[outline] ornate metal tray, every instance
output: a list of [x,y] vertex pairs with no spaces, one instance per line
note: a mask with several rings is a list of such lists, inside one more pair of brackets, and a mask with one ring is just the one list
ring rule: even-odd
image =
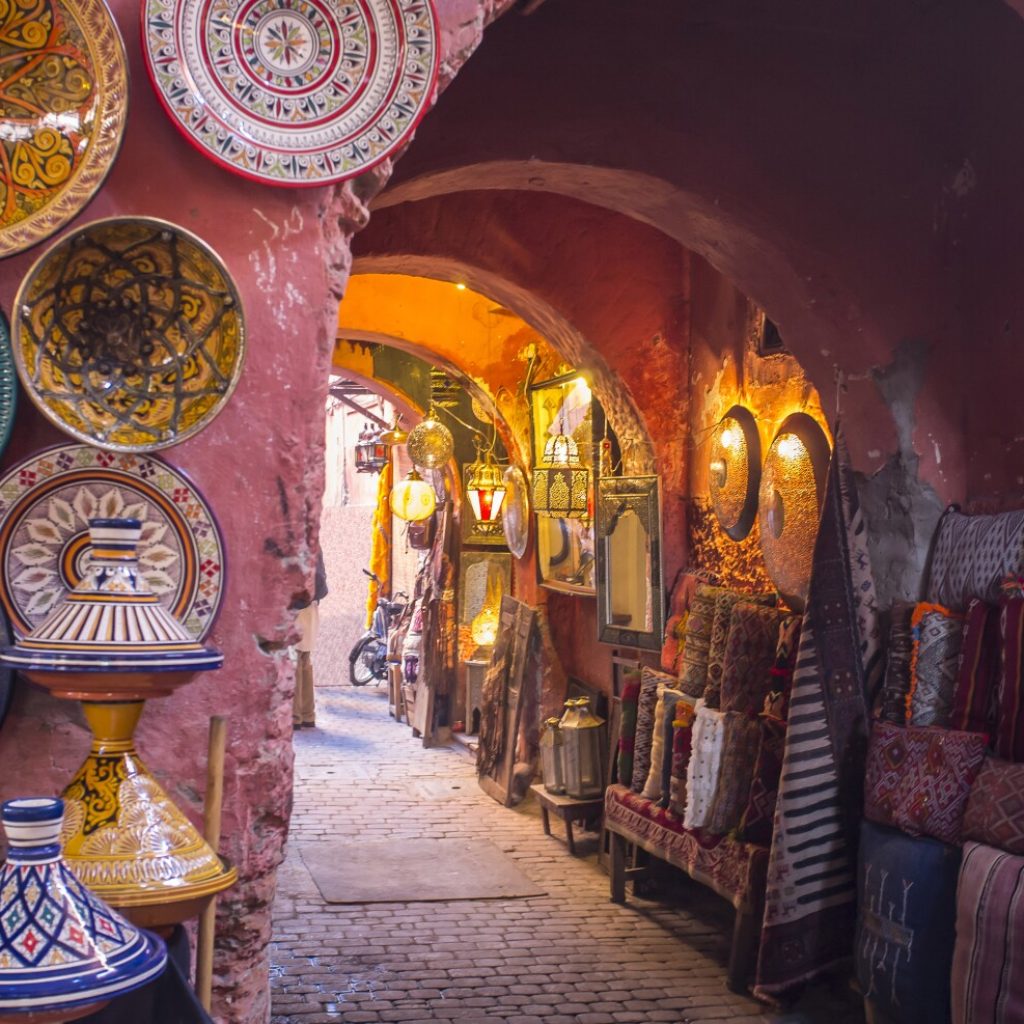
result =
[[24,250],[51,235],[80,212],[98,190],[117,155],[125,125],[128,96],[128,74],[123,42],[104,0],[36,0],[32,3],[6,3],[0,6],[0,144],[0,258]]
[[178,443],[202,429],[222,409],[241,374],[245,342],[242,308],[233,282],[217,255],[197,237],[172,224],[145,218],[116,218],[95,222],[65,236],[36,263],[23,282],[15,300],[12,341],[17,371],[32,400],[51,421],[73,437],[110,450],[130,452],[152,451]]
[[382,161],[406,141],[433,100],[439,60],[438,23],[432,0],[144,0],[142,7],[144,49],[149,73],[159,98],[177,127],[206,155],[231,171],[266,183],[285,186],[320,186],[353,177]]
[[42,621],[66,588],[71,589],[81,579],[89,551],[88,519],[92,517],[136,517],[144,522],[138,560],[151,589],[159,595],[166,608],[198,639],[209,633],[219,609],[225,585],[225,546],[216,522],[202,495],[182,472],[152,455],[114,454],[85,445],[69,444],[39,452],[10,469],[0,481],[0,599],[17,636],[23,636]]

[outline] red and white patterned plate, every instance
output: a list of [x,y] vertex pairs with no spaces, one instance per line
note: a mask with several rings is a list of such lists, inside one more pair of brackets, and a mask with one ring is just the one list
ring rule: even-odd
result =
[[215,621],[225,587],[225,550],[220,531],[202,495],[182,472],[150,454],[110,453],[87,445],[69,444],[41,451],[11,468],[0,482],[0,598],[18,638],[25,635],[44,619],[61,595],[81,580],[89,550],[88,518],[133,517],[143,521],[138,561],[151,590],[158,594],[166,608],[197,638],[205,637]]
[[162,103],[178,128],[211,159],[246,177],[281,186],[323,186],[358,175],[385,159],[406,141],[434,99],[439,57],[438,23],[432,0],[143,0],[143,46],[150,75]]

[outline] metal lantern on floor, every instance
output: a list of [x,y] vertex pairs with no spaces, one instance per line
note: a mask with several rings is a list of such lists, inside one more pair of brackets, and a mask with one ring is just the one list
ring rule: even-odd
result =
[[546,720],[545,728],[540,740],[540,752],[543,783],[546,790],[554,794],[561,794],[565,793],[564,770],[564,745],[560,727],[560,721],[556,716]]
[[605,721],[591,711],[589,698],[580,698],[572,702],[575,713],[564,715],[559,728],[563,739],[565,792],[574,799],[594,799],[602,796],[605,749]]

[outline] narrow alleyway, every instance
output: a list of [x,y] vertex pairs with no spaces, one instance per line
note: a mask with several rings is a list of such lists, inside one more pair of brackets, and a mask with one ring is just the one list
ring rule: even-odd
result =
[[[597,837],[586,837],[574,859],[559,840],[544,836],[534,805],[508,811],[479,790],[472,759],[451,749],[426,749],[388,715],[384,689],[343,687],[318,688],[318,726],[296,734],[296,791],[287,860],[280,873],[272,952],[273,1024],[295,1024],[505,1020],[510,1024],[616,1024],[628,1022],[779,1021],[844,1023],[836,1007],[801,1007],[786,1015],[766,1015],[758,1003],[729,994],[723,981],[731,912],[725,904],[695,885],[686,886],[686,909],[631,898],[625,907],[609,903],[607,876],[596,863]],[[539,898],[344,906],[324,903],[298,852],[299,845],[325,837],[358,838],[372,841],[395,837],[485,838],[504,850],[532,880],[543,883],[548,895]]]

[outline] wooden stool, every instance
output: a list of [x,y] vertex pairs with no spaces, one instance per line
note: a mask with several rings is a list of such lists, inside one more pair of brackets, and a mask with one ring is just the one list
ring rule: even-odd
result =
[[573,832],[573,822],[585,821],[599,814],[603,807],[603,798],[585,799],[578,799],[562,795],[552,794],[545,789],[542,783],[534,783],[530,788],[541,807],[543,827],[546,835],[551,835],[550,820],[551,812],[565,822],[566,844],[571,855],[576,855]]

